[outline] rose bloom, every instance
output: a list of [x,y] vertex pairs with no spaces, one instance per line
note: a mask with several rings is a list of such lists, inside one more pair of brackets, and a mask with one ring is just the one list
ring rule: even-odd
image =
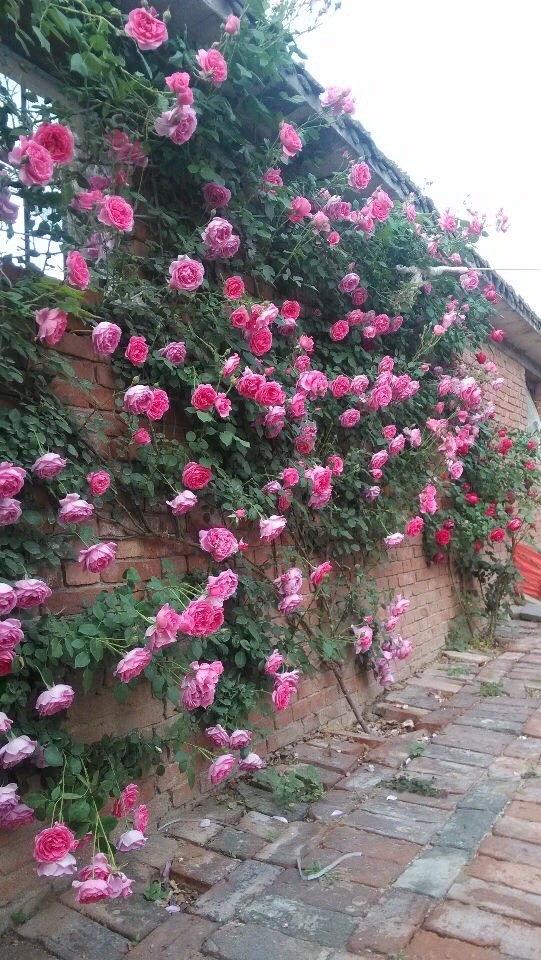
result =
[[174,499],[170,501],[166,501],[167,505],[171,507],[174,516],[182,516],[190,510],[197,504],[198,500],[195,494],[188,490],[186,490],[176,495]]
[[340,291],[344,293],[352,293],[358,286],[360,282],[360,277],[355,273],[352,272],[345,275],[340,281],[338,286]]
[[153,398],[153,391],[148,385],[138,384],[127,389],[124,395],[124,406],[127,411],[131,413],[138,414],[146,413],[151,405]]
[[135,431],[132,438],[134,442],[140,445],[146,445],[151,443],[152,439],[148,431],[144,428],[140,428],[136,431]]
[[291,210],[289,217],[290,222],[295,223],[301,222],[302,219],[311,215],[311,203],[306,197],[298,196],[291,201]]
[[211,635],[220,629],[224,621],[224,615],[222,606],[205,597],[201,597],[197,600],[189,602],[179,619],[179,630],[189,636],[203,637]]
[[192,259],[185,255],[181,255],[169,265],[169,270],[170,278],[169,287],[173,289],[186,291],[190,292],[195,290],[203,283],[204,275],[204,268],[201,263]]
[[133,828],[144,833],[148,827],[149,813],[147,806],[144,804],[140,804],[134,812],[133,819]]
[[404,538],[404,535],[398,532],[385,536],[384,541],[388,548],[393,548],[399,546],[402,542]]
[[350,428],[354,426],[359,422],[360,418],[360,413],[357,409],[349,408],[340,415],[339,420],[341,426],[345,428]]
[[44,122],[38,128],[32,136],[32,140],[47,150],[51,157],[54,163],[61,165],[68,163],[73,159],[74,153],[74,140],[73,135],[67,126],[57,123],[50,123]]
[[224,26],[224,31],[230,36],[234,35],[239,32],[240,28],[240,18],[234,15],[229,15],[226,20]]
[[129,203],[121,197],[116,195],[112,195],[104,198],[100,206],[97,218],[100,222],[107,226],[112,227],[122,232],[128,232],[133,229],[134,221],[134,216],[133,209]]
[[229,737],[229,742],[232,749],[239,750],[243,749],[251,742],[252,736],[248,730],[242,729],[235,729]]
[[182,475],[183,485],[191,490],[199,490],[204,488],[212,479],[212,469],[201,465],[196,462],[190,461],[185,466]]
[[202,550],[209,552],[215,561],[220,562],[235,554],[238,550],[238,541],[232,533],[224,527],[215,527],[208,530],[199,530],[199,542]]
[[135,783],[129,783],[122,791],[119,798],[115,802],[112,809],[112,815],[119,819],[126,817],[137,803],[139,796],[139,789]]
[[241,299],[245,291],[245,286],[241,276],[232,276],[227,279],[224,288],[224,294],[227,299],[234,300]]
[[168,88],[172,91],[177,94],[177,103],[184,105],[191,105],[193,102],[193,92],[190,88],[190,75],[185,72],[176,72],[164,78]]
[[280,125],[279,136],[282,146],[282,150],[284,157],[291,158],[293,157],[302,150],[302,142],[296,130],[292,125],[282,121]]
[[36,704],[36,708],[41,716],[50,716],[70,707],[76,694],[71,686],[63,684],[57,684],[43,692],[37,699]]
[[165,23],[158,19],[153,8],[147,9],[140,7],[130,11],[127,22],[123,31],[135,41],[140,50],[145,51],[158,49],[168,38],[168,32]]
[[299,481],[299,473],[295,468],[289,467],[283,470],[281,476],[283,482],[284,488],[290,488],[296,485]]
[[60,508],[58,516],[59,522],[66,523],[78,523],[89,518],[94,513],[94,506],[83,499],[76,493],[71,493],[59,500]]
[[451,536],[450,531],[444,528],[437,531],[435,535],[435,539],[436,543],[440,546],[445,546],[450,542]]
[[235,594],[238,584],[238,576],[232,569],[228,569],[216,576],[209,575],[206,590],[208,595],[211,599],[215,599],[221,601],[228,599]]
[[38,742],[31,740],[27,735],[22,735],[11,740],[0,749],[0,767],[9,768],[18,764],[29,758],[35,751]]
[[280,674],[276,674],[274,680],[275,685],[272,695],[273,702],[278,710],[282,710],[287,707],[293,693],[296,692],[299,678],[299,672],[295,670]]
[[[0,734],[4,734],[8,732],[11,728],[13,722],[4,712],[0,711]],[[0,796],[0,817],[1,815],[1,794]]]
[[129,341],[124,355],[133,365],[138,366],[143,365],[147,358],[149,349],[145,339],[143,336],[132,336]]
[[489,535],[489,540],[493,543],[498,543],[503,541],[505,537],[505,530],[499,527],[492,530]]
[[41,479],[50,479],[58,475],[64,468],[67,462],[65,459],[54,453],[45,453],[36,460],[30,469]]
[[511,532],[517,532],[522,526],[522,520],[518,517],[511,519],[507,524],[507,529]]
[[192,392],[191,401],[192,406],[197,410],[202,411],[207,411],[213,407],[217,397],[217,394],[213,386],[209,384],[201,384]]
[[263,175],[261,182],[261,189],[267,191],[271,194],[276,194],[275,190],[270,188],[273,186],[283,187],[283,181],[281,175],[281,170],[278,168],[268,168]]
[[108,883],[105,879],[93,878],[92,877],[84,881],[74,880],[71,885],[76,889],[76,901],[84,904],[97,902],[109,898],[109,892]]
[[268,381],[262,383],[258,388],[254,398],[257,403],[261,405],[270,407],[284,404],[286,396],[284,391],[278,382],[274,381]]
[[371,178],[371,174],[368,165],[364,162],[352,164],[348,177],[348,182],[351,187],[356,190],[362,190],[366,188]]
[[219,784],[228,777],[235,765],[236,761],[235,757],[231,754],[224,754],[216,759],[210,766],[208,772],[208,777],[212,785],[217,785]]
[[268,543],[280,536],[287,523],[286,518],[278,515],[273,515],[266,519],[261,519],[259,523],[260,539],[267,543]]
[[56,822],[53,827],[44,829],[35,836],[34,843],[33,857],[37,862],[52,862],[60,860],[76,848],[77,844],[75,837],[72,831],[63,824]]
[[35,818],[33,810],[26,805],[21,803],[17,803],[8,809],[3,814],[0,807],[0,829],[6,830],[11,829],[16,829],[24,825],[34,822]]
[[118,664],[113,674],[117,676],[122,683],[127,683],[131,680],[139,675],[148,666],[152,659],[152,652],[147,648],[138,647],[128,651]]
[[163,356],[175,366],[180,365],[184,362],[186,355],[186,348],[185,343],[181,341],[182,342],[171,342],[166,347],[162,348],[158,351],[159,355]]
[[52,591],[47,584],[38,579],[27,578],[15,582],[13,586],[17,597],[17,606],[21,609],[26,609],[41,605],[52,596]]
[[83,570],[86,572],[98,573],[106,569],[112,564],[116,557],[117,545],[114,541],[105,543],[99,543],[86,548],[81,549],[78,556],[78,562],[82,564]]
[[29,139],[22,135],[8,155],[8,161],[15,166],[19,167],[19,176],[22,183],[27,187],[36,186],[43,186],[49,183],[53,176],[54,168],[54,163],[49,151],[32,139]]
[[479,276],[477,272],[473,269],[469,269],[466,273],[461,274],[460,278],[460,282],[461,286],[464,291],[468,292],[472,291],[476,289],[479,283]]
[[413,537],[419,535],[423,531],[424,525],[424,521],[422,517],[416,516],[407,523],[406,530],[406,535]]
[[49,346],[54,346],[60,341],[66,329],[67,323],[67,313],[57,308],[43,308],[35,312],[35,319],[38,326],[38,332],[35,338],[41,341],[45,341]]
[[348,334],[350,329],[348,321],[343,319],[336,322],[332,325],[330,329],[329,334],[332,340],[336,342],[343,340]]
[[148,418],[154,421],[160,420],[169,409],[170,406],[168,394],[161,388],[155,388],[152,392],[152,398],[147,410],[145,411]]
[[490,339],[494,342],[499,342],[497,343],[503,342],[505,335],[503,330],[499,329],[493,329],[490,334]]
[[177,634],[181,627],[181,617],[168,604],[164,604],[157,613],[152,624],[145,632],[145,637],[149,638],[149,646],[152,651],[156,651],[177,641]]
[[3,649],[0,646],[0,677],[9,675],[11,672],[13,663],[15,656],[13,650]]
[[200,49],[197,54],[196,58],[199,65],[206,76],[204,78],[209,80],[216,86],[220,86],[227,78],[227,63],[221,53],[213,47],[209,50]]
[[18,500],[10,498],[0,499],[0,526],[10,525],[18,521],[22,514],[22,509]]
[[177,145],[181,145],[189,141],[197,127],[197,117],[195,112],[191,106],[178,103],[172,110],[166,111],[156,118],[154,125],[155,130],[159,136],[167,136]]
[[271,331],[267,328],[263,327],[252,332],[249,341],[249,348],[255,356],[259,357],[268,352],[272,348],[273,340]]
[[[0,583],[0,615],[4,615],[9,613],[14,609],[17,604],[17,596],[15,590],[9,585],[4,583]],[[1,629],[3,625],[0,621],[0,646],[2,643],[2,634]]]
[[112,482],[109,474],[104,470],[92,472],[87,475],[87,480],[90,486],[93,495],[100,495],[106,492]]
[[232,408],[232,404],[225,393],[221,392],[217,394],[217,396],[214,405],[216,411],[221,418],[224,419],[228,417],[230,413]]
[[276,648],[273,651],[265,661],[264,670],[267,675],[275,675],[281,667],[283,663],[283,657]]
[[120,327],[116,324],[105,321],[102,321],[95,326],[92,331],[92,340],[94,348],[99,355],[112,355],[118,346],[122,332]]
[[265,768],[267,763],[256,753],[252,752],[245,757],[239,759],[238,767],[244,772],[253,772]]
[[133,850],[141,849],[146,843],[146,838],[140,830],[133,829],[125,832],[121,835],[116,843],[116,849],[121,852],[129,852]]
[[219,660],[211,663],[193,661],[189,666],[195,674],[185,676],[181,685],[181,701],[184,709],[191,710],[201,707],[207,708],[213,703],[215,695],[215,689],[219,678],[224,670],[223,665]]
[[206,205],[212,208],[224,208],[228,206],[231,198],[231,191],[226,187],[214,182],[209,182],[203,186],[203,194]]
[[350,385],[350,381],[348,377],[341,374],[335,380],[331,382],[330,386],[331,392],[335,398],[340,398],[346,395],[349,391]]
[[68,274],[68,284],[79,289],[84,290],[87,288],[90,282],[90,273],[86,262],[83,256],[77,251],[71,251],[66,258],[66,266]]
[[0,497],[5,498],[9,498],[14,496],[20,492],[24,484],[26,474],[25,470],[10,463],[3,460],[0,464]]
[[228,378],[236,370],[240,363],[240,359],[239,355],[235,353],[230,356],[224,363],[222,367],[221,374],[224,378]]

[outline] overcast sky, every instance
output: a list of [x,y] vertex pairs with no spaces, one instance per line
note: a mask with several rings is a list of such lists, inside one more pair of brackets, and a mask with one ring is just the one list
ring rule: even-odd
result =
[[[356,98],[356,117],[371,134],[377,145],[440,206],[462,214],[465,205],[486,215],[492,236],[481,241],[478,249],[541,316],[541,245],[538,238],[541,221],[541,190],[539,185],[541,166],[541,5],[535,0],[460,0],[444,3],[433,0],[343,0],[340,12],[327,17],[321,28],[301,39],[301,46],[308,55],[307,69],[320,83],[350,86]],[[494,233],[494,216],[501,206],[512,221],[506,235]],[[538,268],[534,270],[508,270],[501,268]]]

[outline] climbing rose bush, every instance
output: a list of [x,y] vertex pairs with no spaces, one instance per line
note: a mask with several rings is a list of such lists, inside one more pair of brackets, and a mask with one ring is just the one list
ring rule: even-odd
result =
[[[423,533],[429,562],[443,563],[455,544],[457,561],[474,575],[495,561],[496,544],[512,547],[525,533],[536,497],[536,445],[525,437],[498,435],[492,395],[502,384],[490,346],[505,336],[491,319],[498,295],[468,263],[485,221],[434,215],[418,197],[401,204],[373,181],[368,159],[345,153],[338,169],[325,181],[312,174],[325,150],[318,133],[355,109],[349,89],[331,86],[320,95],[321,110],[300,124],[283,116],[284,102],[273,93],[290,69],[295,40],[279,19],[285,10],[251,0],[245,16],[229,16],[207,50],[187,47],[178,11],[161,17],[153,8],[57,0],[29,15],[45,48],[54,39],[49,71],[79,94],[88,124],[82,132],[61,105],[44,104],[43,116],[25,115],[6,133],[7,175],[2,178],[0,216],[11,231],[17,206],[10,196],[23,197],[39,232],[60,238],[65,254],[64,283],[31,269],[6,287],[4,391],[9,400],[0,470],[1,581],[0,588],[0,828],[13,829],[40,819],[33,852],[39,877],[72,876],[76,899],[83,903],[130,896],[132,882],[119,868],[116,856],[144,846],[149,816],[135,781],[167,757],[193,780],[195,750],[212,785],[265,766],[253,745],[247,715],[262,702],[279,713],[295,699],[302,674],[330,668],[347,696],[339,665],[351,654],[386,688],[415,643],[401,624],[412,598],[376,595],[368,570]],[[76,615],[46,611],[55,601],[54,569],[62,558],[78,563],[83,573],[100,574],[118,564],[120,542],[99,535],[99,519],[113,517],[119,531],[155,536],[156,512],[179,544],[186,540],[202,566],[183,578],[172,570],[141,588],[136,571],[127,569],[124,584]],[[176,709],[175,719],[150,737],[138,731],[82,745],[69,733],[69,708],[83,700],[100,669],[115,679],[115,697],[129,711],[131,690],[142,681]],[[82,426],[50,383],[74,377],[63,351],[68,337],[89,345],[99,363],[108,358],[118,397],[111,428],[92,415]],[[516,472],[503,502],[485,475],[503,456],[514,460]],[[16,47],[29,41],[16,6],[6,12]]]

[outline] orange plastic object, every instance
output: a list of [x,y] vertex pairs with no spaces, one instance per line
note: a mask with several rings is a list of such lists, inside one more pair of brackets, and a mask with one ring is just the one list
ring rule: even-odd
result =
[[514,550],[514,561],[523,579],[520,585],[521,592],[534,598],[541,599],[541,554],[531,547],[519,543]]

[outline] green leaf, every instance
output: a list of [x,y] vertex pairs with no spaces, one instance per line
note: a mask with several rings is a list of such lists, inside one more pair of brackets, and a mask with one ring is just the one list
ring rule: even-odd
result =
[[62,766],[64,762],[64,756],[57,746],[53,744],[50,744],[44,748],[44,761],[47,766]]

